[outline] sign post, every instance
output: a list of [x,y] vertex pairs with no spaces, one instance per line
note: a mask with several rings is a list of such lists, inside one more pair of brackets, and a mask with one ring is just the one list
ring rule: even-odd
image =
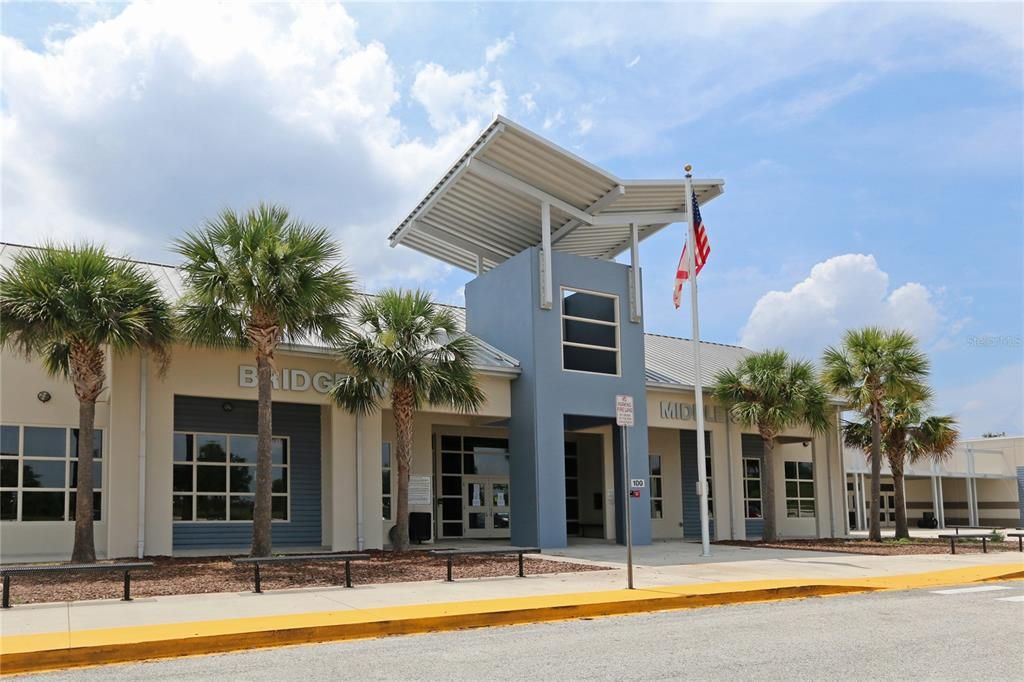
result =
[[633,574],[632,545],[631,510],[632,486],[639,480],[640,484],[637,488],[643,487],[643,479],[630,479],[629,473],[628,442],[628,428],[634,426],[634,408],[633,397],[628,395],[616,395],[616,423],[620,428],[621,437],[623,492],[623,499],[625,518],[625,535],[627,551],[627,585],[630,590],[634,589]]

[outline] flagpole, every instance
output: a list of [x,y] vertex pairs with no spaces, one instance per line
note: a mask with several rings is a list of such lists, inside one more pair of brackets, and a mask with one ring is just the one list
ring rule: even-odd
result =
[[685,195],[688,230],[688,254],[686,264],[691,293],[692,340],[695,378],[694,383],[695,406],[697,429],[697,462],[702,550],[702,556],[707,557],[711,555],[709,529],[704,413],[703,404],[698,306],[697,276],[695,270],[695,262],[697,247],[694,219],[693,195],[691,167],[688,163],[685,167]]

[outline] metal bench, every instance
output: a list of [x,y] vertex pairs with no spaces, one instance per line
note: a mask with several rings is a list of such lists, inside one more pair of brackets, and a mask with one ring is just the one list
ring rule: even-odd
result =
[[951,554],[956,554],[955,544],[958,539],[981,539],[983,548],[983,553],[987,553],[987,540],[992,537],[990,533],[949,533],[945,534],[939,534],[937,538],[950,540]]
[[997,526],[986,526],[956,525],[947,525],[946,528],[954,529],[955,534],[959,535],[959,531],[962,529],[967,530],[984,530],[993,531],[1001,529]]
[[252,564],[254,568],[254,593],[262,593],[261,584],[261,565],[287,563],[303,563],[315,561],[345,561],[345,588],[352,588],[351,573],[351,562],[370,559],[371,555],[363,553],[325,554],[291,555],[281,555],[269,557],[249,557],[231,559],[234,564]]
[[453,559],[457,556],[471,556],[476,555],[485,556],[518,555],[518,577],[525,577],[523,554],[539,554],[542,550],[538,547],[505,547],[503,548],[469,549],[442,549],[430,550],[430,555],[447,558],[447,571],[446,582],[453,582]]
[[6,609],[11,608],[10,597],[11,576],[18,575],[80,573],[123,572],[123,592],[122,601],[132,601],[130,592],[131,586],[130,571],[148,569],[153,567],[153,562],[125,562],[121,563],[67,564],[0,566],[0,575],[3,579],[2,596],[2,608]]
[[1018,539],[1019,549],[1020,552],[1024,552],[1024,532],[1008,532],[1007,535],[1009,537],[1015,537]]

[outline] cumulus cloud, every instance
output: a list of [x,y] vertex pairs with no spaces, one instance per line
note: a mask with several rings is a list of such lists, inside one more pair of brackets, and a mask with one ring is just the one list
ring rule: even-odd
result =
[[515,38],[513,34],[509,35],[486,48],[485,53],[485,62],[492,63],[507,53],[515,43]]
[[0,137],[5,155],[2,185],[3,236],[5,240],[35,243],[45,238],[97,240],[144,258],[167,261],[169,239],[227,206],[244,207],[262,199],[284,203],[305,220],[327,225],[343,240],[348,261],[370,287],[395,279],[425,279],[444,274],[446,267],[405,249],[388,250],[386,236],[423,193],[427,181],[437,177],[480,130],[472,117],[505,98],[500,84],[475,83],[448,104],[427,97],[440,124],[431,140],[410,138],[394,111],[402,96],[394,66],[383,44],[359,40],[356,23],[340,5],[331,3],[245,4],[159,2],[129,5],[115,16],[88,24],[36,52],[9,38],[0,38],[4,106],[0,115]]
[[426,110],[432,127],[438,131],[447,131],[465,126],[472,122],[478,129],[481,122],[505,111],[507,100],[505,88],[500,80],[490,80],[486,69],[450,73],[439,64],[431,63],[424,66],[416,75],[412,88],[412,95]]
[[914,334],[925,344],[935,338],[942,317],[930,291],[921,284],[910,282],[890,291],[889,275],[880,269],[873,255],[844,254],[814,265],[808,277],[787,291],[772,291],[765,294],[757,301],[742,331],[740,344],[752,348],[782,347],[808,358],[818,358],[824,347],[838,343],[845,329],[871,324],[904,329]]

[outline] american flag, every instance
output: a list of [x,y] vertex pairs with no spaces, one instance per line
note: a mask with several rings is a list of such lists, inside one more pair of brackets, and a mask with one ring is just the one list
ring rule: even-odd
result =
[[[694,229],[697,244],[695,266],[695,276],[699,275],[711,252],[710,246],[705,228],[701,216],[695,192],[692,192],[692,200]],[[685,243],[678,263],[673,294],[673,302],[676,309],[680,307],[683,283],[688,279],[686,256],[686,245]]]

